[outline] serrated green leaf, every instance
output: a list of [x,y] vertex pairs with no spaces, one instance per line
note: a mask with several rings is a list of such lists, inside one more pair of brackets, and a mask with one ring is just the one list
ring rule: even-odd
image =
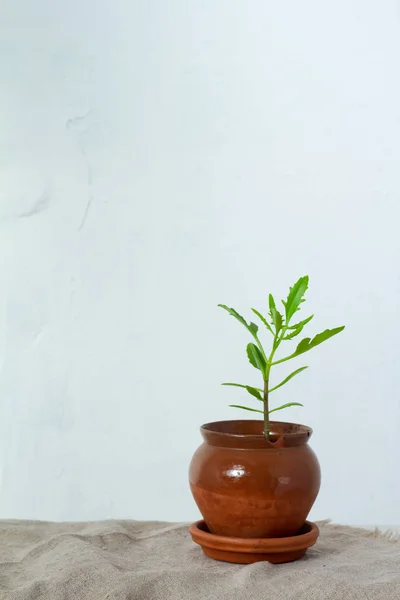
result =
[[291,332],[282,339],[284,340],[290,340],[300,334],[303,329],[305,325],[311,321],[314,315],[311,315],[311,316],[304,320],[303,320],[293,326],[287,328]]
[[222,308],[228,312],[229,314],[235,318],[248,329],[249,329],[249,325],[243,317],[234,309],[227,306],[223,304],[218,304],[218,306]]
[[247,410],[249,411],[263,414],[263,411],[261,410],[256,409],[244,406],[238,405],[229,405],[229,407],[232,407]]
[[235,318],[243,325],[253,334],[251,335],[256,335],[258,331],[258,326],[254,323],[247,323],[247,321],[234,309],[222,304],[218,304],[218,306],[222,308],[228,312],[229,314]]
[[318,334],[310,340],[310,338],[306,338],[299,343],[296,349],[295,354],[296,356],[301,354],[310,350],[316,346],[336,335],[345,329],[343,325],[342,327],[338,327],[333,329],[328,329]]
[[277,411],[294,406],[298,406],[303,407],[303,404],[295,402],[290,402],[270,410],[267,412],[270,414]]
[[304,276],[299,279],[290,289],[285,305],[286,323],[288,324],[295,313],[299,308],[301,302],[304,301],[304,295],[307,290],[309,282],[309,276]]
[[314,315],[312,315],[307,318],[291,326],[287,326],[289,327],[286,329],[293,330],[297,328],[301,325],[304,327],[307,324],[313,319]]
[[257,315],[262,322],[273,335],[274,335],[273,331],[270,325],[266,319],[260,312],[253,308],[251,310]]
[[275,300],[274,299],[272,295],[273,294],[269,294],[269,302],[270,314],[272,321],[273,324],[275,328],[275,332],[277,335],[282,328],[282,326],[283,318],[281,314],[276,308]]
[[250,332],[254,335],[256,335],[258,331],[258,327],[255,323],[251,322],[248,327]]
[[311,349],[311,338],[304,338],[298,345],[295,351],[295,356],[297,356]]
[[280,312],[276,310],[275,313],[274,323],[277,335],[279,333],[282,328],[283,318],[283,317]]
[[249,394],[256,398],[258,400],[263,402],[263,398],[259,390],[258,389],[251,386],[246,386],[246,390],[247,390]]
[[251,364],[262,372],[264,378],[265,375],[266,363],[265,359],[256,345],[250,342],[247,346],[247,355]]
[[[223,385],[234,387],[240,387],[244,389],[244,391],[247,387],[251,387],[253,386],[249,386],[242,384],[244,383],[231,383],[230,381],[226,381],[228,382],[222,383],[220,384]],[[262,392],[265,391],[260,388],[252,388],[254,389],[260,391],[258,392]]]
[[260,342],[257,336],[258,327],[254,322],[247,323],[247,321],[234,309],[222,304],[217,305],[222,308],[228,312],[232,316],[237,319],[240,323],[246,327],[246,328],[256,340],[259,346],[260,350],[264,351]]
[[223,383],[220,385],[226,386],[230,386],[242,388],[247,390],[249,394],[250,394],[256,398],[261,401],[263,401],[263,397],[262,396],[263,390],[259,388],[254,388],[256,387],[241,384],[226,382],[228,383]]
[[310,350],[316,346],[336,335],[346,328],[342,326],[332,329],[328,329],[323,332],[318,334],[312,339],[308,338],[304,338],[298,345],[294,353],[284,358],[279,360],[272,363],[272,365],[276,365],[296,357]]
[[276,309],[276,304],[274,299],[272,295],[273,294],[269,294],[269,308],[271,313],[272,311],[272,310]]
[[278,389],[284,385],[294,377],[309,367],[305,366],[296,370],[289,375],[279,384],[275,386],[269,390],[269,393]]
[[293,331],[284,337],[283,336],[283,340],[290,340],[300,334],[303,329],[304,326],[303,325],[299,325],[298,328],[294,329],[293,330]]

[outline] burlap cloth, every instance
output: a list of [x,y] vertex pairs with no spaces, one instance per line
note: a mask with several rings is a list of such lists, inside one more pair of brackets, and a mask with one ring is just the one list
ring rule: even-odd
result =
[[0,521],[0,600],[257,600],[400,600],[400,543],[389,536],[325,523],[321,527],[321,537],[317,545],[308,551],[307,557],[295,563],[277,566],[261,563],[245,566],[216,562],[204,556],[200,548],[191,541],[186,525],[149,522],[115,521],[64,524],[22,521]]

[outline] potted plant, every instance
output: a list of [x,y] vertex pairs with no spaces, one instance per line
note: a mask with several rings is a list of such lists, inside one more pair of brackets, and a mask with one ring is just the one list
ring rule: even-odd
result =
[[[314,527],[304,532],[305,522],[320,488],[320,468],[317,458],[308,443],[312,430],[307,426],[271,420],[271,415],[290,406],[303,406],[296,400],[279,406],[271,406],[271,394],[290,381],[308,367],[300,366],[279,382],[273,381],[274,367],[304,354],[342,331],[343,326],[325,330],[311,338],[306,336],[290,351],[281,353],[282,349],[299,335],[312,319],[313,315],[301,320],[295,318],[304,301],[309,282],[308,276],[303,276],[291,287],[286,300],[282,300],[283,310],[279,311],[273,296],[269,294],[269,315],[265,316],[255,309],[251,309],[271,339],[268,351],[261,342],[259,328],[254,322],[247,322],[236,310],[225,305],[219,305],[247,329],[253,340],[247,346],[247,358],[258,371],[263,384],[259,387],[233,382],[221,384],[245,390],[258,406],[231,404],[231,407],[262,414],[262,420],[231,420],[205,424],[201,428],[203,442],[192,458],[189,476],[192,493],[204,520],[203,525],[196,524],[196,535],[214,536],[214,541],[230,539],[230,544],[252,545],[252,541],[258,540],[256,548],[265,543],[269,548],[274,539],[280,548],[284,543],[282,538],[289,539],[314,530],[314,542],[319,531]],[[251,559],[234,562],[252,562]],[[298,558],[301,554],[289,558]]]

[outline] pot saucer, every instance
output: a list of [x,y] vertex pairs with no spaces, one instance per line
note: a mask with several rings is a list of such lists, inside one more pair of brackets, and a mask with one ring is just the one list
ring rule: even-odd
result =
[[200,520],[192,524],[189,529],[193,541],[201,546],[205,554],[211,558],[222,561],[241,564],[248,564],[261,561],[265,561],[275,564],[290,562],[297,560],[303,557],[307,549],[315,544],[319,534],[319,530],[316,524],[306,521],[297,535],[283,538],[243,538],[215,535],[210,532],[204,520]]

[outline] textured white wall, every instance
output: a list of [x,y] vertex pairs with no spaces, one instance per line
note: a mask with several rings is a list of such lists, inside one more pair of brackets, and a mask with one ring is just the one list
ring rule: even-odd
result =
[[397,75],[400,49],[399,4],[386,0],[325,3],[315,0],[277,2],[228,0],[195,2],[150,0],[79,1],[4,0],[0,25],[1,71],[0,117],[1,313],[0,516],[51,519],[90,519],[120,517],[189,520],[197,516],[187,486],[187,464],[200,439],[197,426],[208,420],[240,417],[226,404],[241,400],[240,392],[218,387],[221,380],[258,381],[245,356],[246,332],[215,305],[223,301],[244,312],[253,304],[264,310],[269,290],[283,294],[297,276],[310,273],[309,309],[318,313],[310,332],[345,323],[347,332],[306,356],[310,369],[276,395],[276,401],[304,401],[306,408],[285,413],[287,418],[314,426],[313,444],[323,467],[323,488],[312,516],[350,523],[400,524],[400,490],[398,436],[400,418],[399,315],[400,82]]

